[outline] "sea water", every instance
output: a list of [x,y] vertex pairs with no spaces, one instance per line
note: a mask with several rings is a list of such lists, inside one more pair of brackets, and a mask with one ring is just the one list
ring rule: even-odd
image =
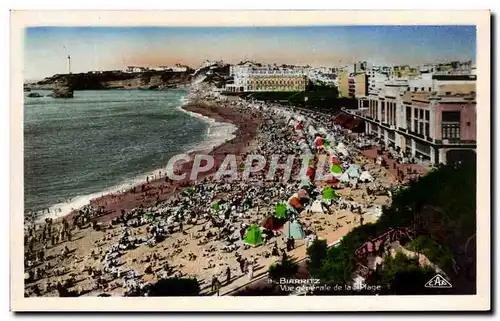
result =
[[[88,203],[92,199],[106,193],[119,191],[145,180],[147,176],[160,171],[164,172],[169,159],[174,155],[196,150],[205,152],[231,138],[236,128],[232,125],[219,123],[196,114],[185,112],[179,108],[186,94],[185,90],[172,89],[160,91],[118,90],[88,91],[75,91],[73,99],[55,99],[51,97],[29,98],[25,92],[24,111],[24,194],[25,214],[50,208],[51,216],[61,216]],[[47,96],[49,91],[35,91]]]

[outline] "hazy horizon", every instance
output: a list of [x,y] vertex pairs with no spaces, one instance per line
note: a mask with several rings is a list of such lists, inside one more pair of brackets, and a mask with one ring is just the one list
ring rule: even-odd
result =
[[476,60],[476,26],[333,26],[317,27],[302,26],[298,27],[32,27],[25,29],[24,68],[24,80],[38,80],[55,74],[68,72],[67,56],[71,55],[72,72],[76,73],[97,70],[108,70],[123,69],[129,65],[152,67],[180,63],[196,68],[205,60],[222,60],[229,63],[237,63],[244,60],[252,60],[264,63],[270,63],[337,67],[362,60],[381,65],[416,64],[440,62],[447,60]]

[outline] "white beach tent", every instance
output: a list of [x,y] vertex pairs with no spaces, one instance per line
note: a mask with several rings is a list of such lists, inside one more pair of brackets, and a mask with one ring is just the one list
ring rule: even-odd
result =
[[346,172],[351,179],[356,179],[360,177],[360,169],[359,165],[355,164],[351,164],[347,170],[346,171]]
[[373,182],[373,178],[369,172],[368,171],[364,171],[364,173],[363,171],[359,177],[359,180],[362,182]]
[[340,181],[345,183],[348,182],[349,182],[349,176],[347,172],[344,172],[339,178]]
[[312,204],[310,208],[310,211],[313,213],[320,213],[324,214],[325,213],[322,206],[321,207],[321,202],[319,200],[315,200]]

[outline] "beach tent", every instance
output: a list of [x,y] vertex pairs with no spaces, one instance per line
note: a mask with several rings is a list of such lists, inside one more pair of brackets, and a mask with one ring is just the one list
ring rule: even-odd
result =
[[339,178],[340,181],[344,183],[349,182],[349,175],[347,173],[343,173]]
[[304,208],[302,204],[297,196],[293,196],[295,197],[291,197],[288,202],[289,205],[298,211],[302,210]]
[[355,164],[351,164],[347,170],[346,171],[346,172],[349,176],[351,179],[356,178],[356,179],[360,177],[360,169],[359,165]]
[[244,242],[249,245],[255,246],[261,244],[262,242],[262,233],[260,229],[257,225],[253,224],[248,228],[246,235],[244,239]]
[[334,189],[330,186],[325,186],[327,187],[323,188],[322,197],[323,200],[335,200],[339,198]]
[[295,220],[291,222],[287,222],[284,226],[283,231],[285,235],[289,238],[292,238],[296,240],[300,240],[305,238],[305,235],[302,224],[296,220]]
[[275,207],[275,212],[274,217],[280,219],[286,219],[287,217],[287,213],[286,215],[287,209],[287,208],[286,204],[282,203],[278,203]]
[[360,181],[365,182],[371,182],[373,181],[373,177],[371,175],[368,171],[363,171],[365,172],[362,172],[359,178]]
[[322,206],[321,205],[321,201],[317,200],[315,200],[312,204],[309,210],[313,213],[319,213],[323,214],[325,213]]

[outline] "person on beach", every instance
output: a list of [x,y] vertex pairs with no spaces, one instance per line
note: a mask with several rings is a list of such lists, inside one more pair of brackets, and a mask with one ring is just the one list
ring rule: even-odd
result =
[[214,292],[216,290],[217,284],[218,279],[216,275],[213,275],[211,285],[211,291]]
[[249,264],[248,269],[248,277],[250,282],[253,278],[253,276],[254,270],[253,272],[254,267],[253,264]]

